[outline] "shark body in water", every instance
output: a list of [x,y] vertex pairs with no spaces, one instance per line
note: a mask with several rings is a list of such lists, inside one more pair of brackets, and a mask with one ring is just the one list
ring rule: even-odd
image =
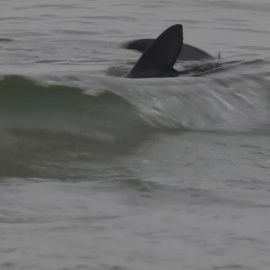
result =
[[175,77],[181,75],[197,74],[202,74],[206,71],[212,70],[221,64],[216,64],[216,63],[197,65],[194,69],[193,65],[190,70],[179,71],[173,68],[176,62],[181,56],[188,60],[210,60],[215,58],[200,49],[183,43],[183,26],[180,24],[175,24],[164,31],[155,39],[137,40],[129,43],[126,48],[142,51],[143,53],[129,73],[124,76],[128,78],[142,78],[165,77]]

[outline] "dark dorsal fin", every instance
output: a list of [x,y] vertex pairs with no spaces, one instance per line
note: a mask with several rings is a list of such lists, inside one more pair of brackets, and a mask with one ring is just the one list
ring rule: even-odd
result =
[[160,77],[177,76],[178,72],[173,69],[173,64],[174,65],[180,53],[182,46],[183,42],[183,38],[182,25],[178,24],[170,27],[161,34],[150,46],[143,54],[139,59],[127,77],[134,78]]

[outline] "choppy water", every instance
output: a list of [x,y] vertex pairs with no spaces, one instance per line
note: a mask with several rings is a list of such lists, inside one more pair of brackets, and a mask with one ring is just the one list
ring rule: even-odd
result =
[[[164,1],[90,1],[82,0],[34,1],[2,0],[0,4],[0,194],[0,269],[36,269],[40,270],[95,269],[191,269],[202,270],[269,269],[270,235],[269,197],[270,185],[270,106],[270,57],[269,4],[267,0],[231,1],[214,0]],[[201,77],[185,76],[176,78],[146,79],[135,80],[109,76],[110,67],[119,67],[128,70],[140,54],[120,48],[123,42],[137,38],[157,37],[166,27],[176,23],[183,23],[185,42],[198,47],[213,55],[220,55],[224,68],[218,71]],[[202,63],[185,63],[184,67],[197,66]],[[184,64],[178,63],[178,68],[182,69]]]

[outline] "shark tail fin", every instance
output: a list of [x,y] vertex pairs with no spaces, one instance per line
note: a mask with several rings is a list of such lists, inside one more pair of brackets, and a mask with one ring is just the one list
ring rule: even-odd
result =
[[122,48],[128,49],[130,50],[134,50],[142,53],[146,51],[149,46],[156,40],[154,39],[137,39],[139,40],[134,40],[126,42],[123,45],[122,43]]

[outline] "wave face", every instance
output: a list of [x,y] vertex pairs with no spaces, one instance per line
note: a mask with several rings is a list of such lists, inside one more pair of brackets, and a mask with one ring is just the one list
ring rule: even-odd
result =
[[[47,85],[40,81],[34,81],[22,76],[5,76],[0,83],[0,102],[1,150],[0,170],[3,175],[16,175],[19,168],[20,174],[31,175],[31,171],[36,172],[35,164],[46,167],[51,163],[64,162],[80,159],[86,162],[91,159],[106,155],[106,153],[120,152],[135,144],[141,137],[146,135],[149,128],[138,116],[131,104],[116,94],[105,90],[99,93],[89,94],[84,93],[82,89],[59,84]],[[40,159],[44,164],[35,161]]]
[[[43,168],[50,168],[49,178],[52,173],[59,178],[59,163],[62,170],[67,170],[71,167],[62,165],[68,162],[74,164],[78,161],[87,164],[96,160],[109,158],[120,153],[131,151],[135,146],[158,132],[183,132],[187,130],[191,131],[220,132],[269,132],[270,115],[269,104],[269,63],[265,60],[256,60],[235,65],[227,71],[211,74],[206,77],[186,77],[154,79],[129,79],[106,76],[88,76],[82,72],[78,74],[60,74],[56,72],[52,75],[14,75],[8,74],[2,77],[0,84],[0,109],[1,113],[0,122],[1,134],[0,149],[2,153],[0,163],[2,175],[11,176],[19,174],[27,176],[36,175],[40,171],[44,177]],[[80,165],[80,173],[83,171]]]

